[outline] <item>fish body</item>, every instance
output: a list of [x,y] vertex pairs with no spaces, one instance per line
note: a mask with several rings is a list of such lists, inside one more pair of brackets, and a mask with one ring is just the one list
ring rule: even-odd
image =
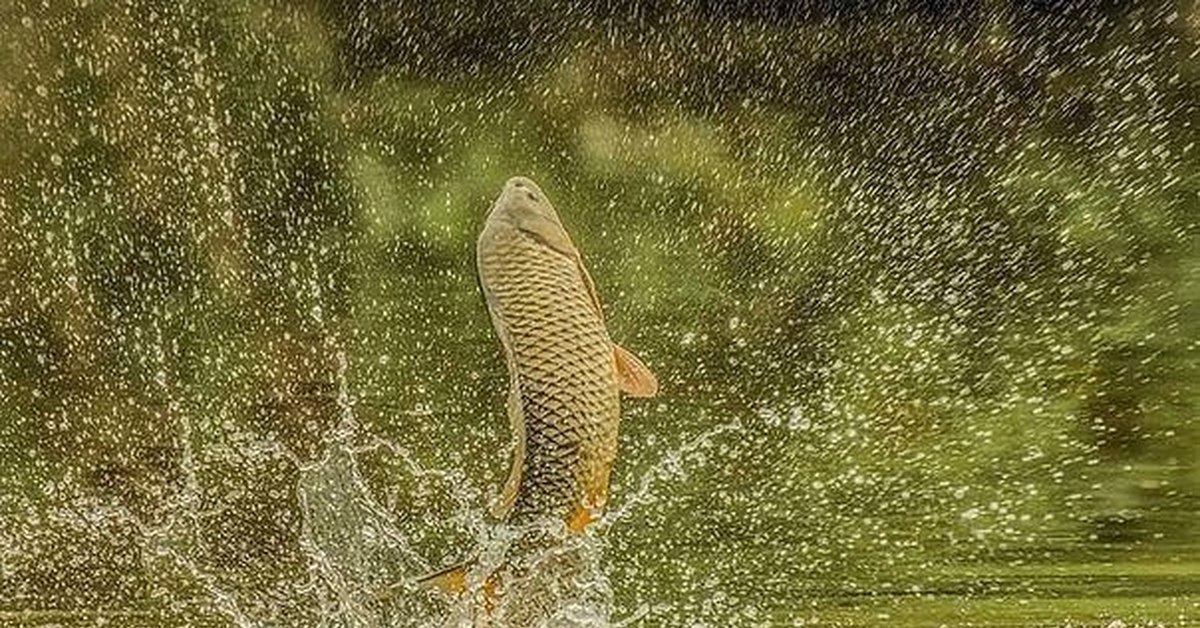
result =
[[607,502],[609,480],[616,455],[621,391],[640,396],[656,395],[657,383],[650,371],[633,355],[611,342],[596,291],[579,253],[546,196],[534,182],[521,176],[510,179],[493,205],[477,244],[477,269],[490,316],[501,343],[509,373],[508,414],[516,441],[509,475],[495,509],[500,519],[519,524],[543,517],[561,518],[573,530],[581,530],[602,511]]
[[[521,176],[509,179],[491,209],[477,243],[478,275],[489,313],[502,347],[509,375],[507,411],[515,441],[509,475],[492,511],[497,518],[518,528],[549,519],[563,521],[570,532],[580,532],[602,512],[608,500],[609,481],[617,451],[621,393],[645,397],[657,394],[657,380],[639,359],[610,340],[597,292],[579,253],[550,202],[534,182]],[[560,585],[539,588],[535,581],[513,578],[516,557],[510,552],[498,569],[481,575],[481,611],[476,625],[491,625],[494,612],[506,586],[526,586],[516,596],[524,613],[565,592]],[[468,575],[479,562],[479,555],[417,579],[453,595],[474,588]],[[586,564],[559,556],[547,575],[555,582],[574,581]],[[534,533],[518,544],[517,556],[535,551],[548,537]],[[532,621],[507,622],[503,625],[538,625]]]

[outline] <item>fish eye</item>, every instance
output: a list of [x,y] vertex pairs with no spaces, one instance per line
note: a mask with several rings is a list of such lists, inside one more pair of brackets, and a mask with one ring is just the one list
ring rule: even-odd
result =
[[540,199],[539,198],[537,194],[531,191],[527,191],[526,194],[527,198],[531,201],[536,202]]

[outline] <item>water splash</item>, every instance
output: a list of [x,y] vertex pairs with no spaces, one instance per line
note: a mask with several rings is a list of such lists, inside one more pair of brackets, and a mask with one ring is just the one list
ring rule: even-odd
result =
[[[322,626],[411,626],[440,625],[449,628],[471,627],[485,620],[496,627],[533,626],[595,628],[631,625],[648,615],[648,608],[637,608],[623,620],[612,620],[618,613],[604,559],[608,530],[633,514],[639,506],[657,500],[666,481],[687,474],[691,466],[704,463],[701,454],[728,433],[743,429],[738,419],[714,426],[669,452],[642,476],[634,492],[583,535],[569,534],[560,521],[542,521],[520,527],[488,522],[479,492],[469,488],[459,473],[423,467],[405,448],[376,437],[359,446],[351,399],[343,385],[338,393],[342,420],[326,456],[318,463],[305,468],[300,489],[305,515],[305,545],[324,603],[321,610]],[[467,592],[453,600],[418,586],[413,580],[439,566],[429,564],[370,492],[359,471],[356,456],[382,449],[403,462],[402,468],[415,479],[444,491],[456,507],[452,522],[474,539],[473,564],[467,575]],[[489,582],[495,577],[501,583],[503,594],[492,600],[487,599]]]
[[718,438],[728,433],[739,432],[744,428],[740,418],[735,417],[702,432],[674,449],[670,450],[641,476],[636,488],[628,497],[624,498],[619,506],[607,512],[593,527],[600,531],[606,531],[618,523],[630,517],[640,506],[651,503],[660,498],[658,492],[667,480],[679,480],[686,476],[690,466],[700,466],[704,461],[697,458],[701,454],[715,445]]

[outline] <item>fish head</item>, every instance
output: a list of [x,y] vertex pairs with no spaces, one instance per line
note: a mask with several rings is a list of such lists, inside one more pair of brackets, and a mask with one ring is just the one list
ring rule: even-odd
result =
[[555,209],[539,186],[528,177],[516,176],[507,180],[500,194],[492,205],[485,228],[485,232],[507,229],[514,229],[566,255],[573,257],[578,255]]
[[504,221],[519,227],[522,222],[532,220],[546,220],[561,225],[558,215],[547,197],[537,184],[527,177],[517,176],[507,180],[492,206],[488,221]]

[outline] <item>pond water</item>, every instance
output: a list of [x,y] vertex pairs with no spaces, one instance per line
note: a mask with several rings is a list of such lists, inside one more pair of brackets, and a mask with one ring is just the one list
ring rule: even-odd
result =
[[[471,600],[443,596],[412,581],[473,552],[499,562],[513,532],[487,516],[513,450],[504,404],[509,377],[476,280],[474,241],[505,179],[530,175],[552,199],[595,279],[613,339],[643,357],[662,385],[655,399],[625,399],[609,511],[583,535],[563,538],[546,560],[568,557],[573,576],[553,581],[546,626],[1200,626],[1200,163],[1194,138],[1200,94],[1200,11],[1184,1],[1061,7],[1039,3],[672,3],[670,10],[620,2],[601,8],[512,0],[487,9],[442,4],[213,2],[192,3],[16,3],[0,8],[0,626],[470,626]],[[521,625],[518,606],[497,612],[496,625]]]

